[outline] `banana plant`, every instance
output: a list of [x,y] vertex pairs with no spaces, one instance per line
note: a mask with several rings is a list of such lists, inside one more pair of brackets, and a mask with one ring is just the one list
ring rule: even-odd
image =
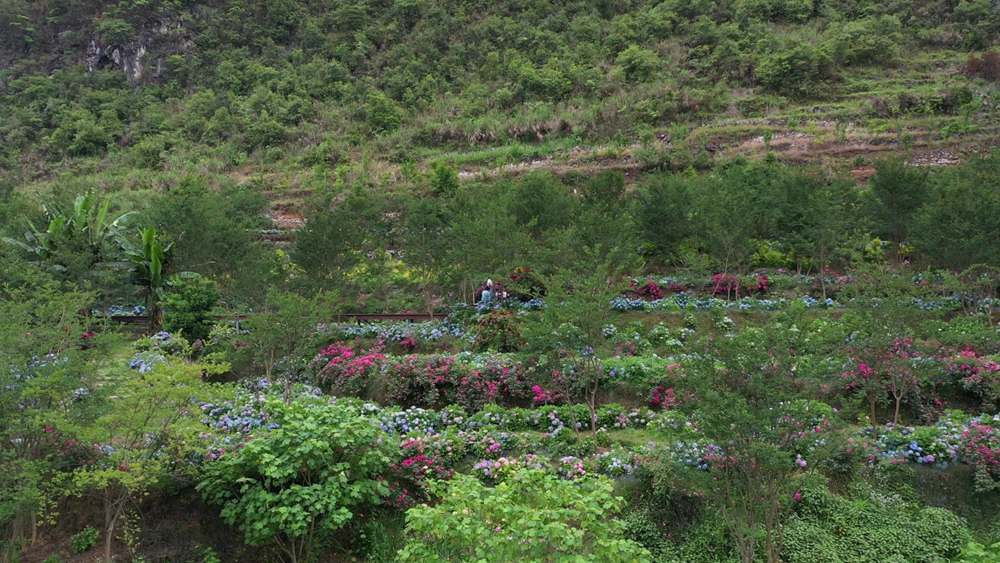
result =
[[[40,230],[28,220],[29,231],[24,232],[24,241],[4,236],[3,241],[18,247],[37,258],[39,262],[50,261],[60,246],[68,241],[77,241],[88,249],[89,255],[88,266],[92,267],[103,261],[102,251],[106,242],[116,237],[133,212],[127,212],[110,221],[108,215],[109,201],[105,200],[99,204],[92,188],[84,194],[76,197],[72,213],[65,213],[42,199],[43,208],[49,221],[45,230]],[[61,264],[54,264],[55,269],[65,269]]]
[[191,272],[180,272],[167,275],[166,268],[173,243],[167,243],[165,247],[159,238],[155,227],[150,226],[140,230],[141,243],[137,246],[120,234],[117,239],[123,254],[132,269],[128,277],[132,284],[138,286],[146,302],[147,312],[150,318],[151,328],[155,333],[162,325],[162,310],[159,306],[170,278],[198,278],[198,274]]

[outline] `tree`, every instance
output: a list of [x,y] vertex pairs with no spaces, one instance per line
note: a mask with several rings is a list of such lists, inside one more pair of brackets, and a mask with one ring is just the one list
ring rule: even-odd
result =
[[[509,205],[509,196],[501,186],[477,186],[472,189],[460,191],[450,203],[446,226],[443,233],[445,250],[444,263],[449,266],[440,273],[443,279],[459,287],[463,301],[472,302],[474,291],[491,272],[511,272],[537,245],[519,224]],[[529,222],[533,219],[526,207],[525,212],[521,217]]]
[[689,178],[679,175],[658,176],[640,191],[638,204],[635,214],[644,242],[651,246],[663,258],[678,260],[680,243],[699,232],[696,220],[696,197],[702,189],[708,189],[707,182],[704,178]]
[[[877,408],[891,396],[895,404],[894,421],[898,421],[900,405],[903,399],[920,384],[920,374],[911,363],[911,352],[908,337],[908,327],[913,325],[914,307],[905,302],[911,297],[919,297],[909,279],[894,271],[877,266],[869,266],[859,269],[856,275],[858,281],[849,288],[849,296],[864,305],[857,310],[852,320],[856,328],[847,346],[850,357],[848,389],[860,392],[868,405],[873,437],[877,437]],[[928,289],[925,297],[931,297]]]
[[1000,246],[994,243],[1000,236],[1000,187],[997,179],[1000,175],[1000,157],[976,158],[964,166],[938,173],[930,179],[930,183],[937,188],[938,197],[928,201],[913,214],[913,228],[909,237],[920,252],[930,258],[935,264],[952,269],[962,269],[981,263],[1000,267]]
[[776,178],[782,172],[779,164],[766,160],[758,163],[737,162],[713,174],[710,183],[697,200],[698,223],[708,251],[718,263],[723,273],[731,273],[745,267],[754,246],[755,237],[770,230],[776,209],[768,205],[770,193]]
[[248,303],[255,306],[262,300],[275,271],[268,244],[254,240],[267,221],[264,217],[264,199],[257,188],[252,186],[221,186],[217,191],[208,185],[208,179],[182,177],[177,187],[154,198],[143,213],[144,224],[155,226],[159,234],[175,241],[171,257],[172,267],[179,270],[195,272],[214,280],[228,303]]
[[931,184],[927,180],[927,171],[909,165],[901,158],[889,158],[875,163],[876,173],[871,177],[869,185],[873,197],[871,201],[871,215],[875,233],[881,236],[887,236],[895,243],[906,241],[909,233],[911,220],[915,212],[923,205],[932,200],[933,192]]
[[101,353],[99,347],[89,351],[80,350],[79,344],[86,328],[78,311],[90,304],[94,294],[65,289],[40,267],[21,263],[17,266],[22,280],[18,286],[8,285],[0,286],[0,380],[0,531],[0,561],[9,562],[15,554],[13,548],[23,540],[36,541],[39,522],[44,522],[54,506],[59,493],[52,478],[72,461],[72,455],[60,454],[64,441],[74,439],[74,428],[91,423],[93,410],[99,403],[94,373],[84,366],[89,355]]
[[316,208],[306,219],[305,224],[296,237],[290,258],[320,287],[325,287],[336,281],[360,261],[361,257],[376,247],[375,239],[388,228],[383,219],[384,204],[370,194],[360,189],[352,189],[349,193],[337,195],[334,200],[326,202],[316,202]]
[[90,445],[95,453],[93,462],[77,469],[72,476],[72,493],[91,496],[102,502],[104,513],[104,561],[111,561],[111,549],[117,525],[132,512],[134,504],[153,486],[162,480],[185,470],[187,466],[171,464],[171,456],[163,456],[170,448],[175,460],[178,456],[174,442],[183,443],[188,437],[195,444],[194,434],[201,425],[197,412],[192,412],[196,400],[210,394],[199,379],[207,373],[221,373],[229,368],[225,365],[206,365],[188,364],[176,358],[169,363],[162,363],[139,377],[126,376],[118,382],[113,405],[91,424],[79,431],[82,442]]
[[634,542],[624,538],[624,523],[612,516],[624,506],[622,499],[613,495],[614,484],[605,477],[589,476],[573,481],[562,480],[541,469],[521,469],[494,488],[487,488],[472,476],[458,475],[450,483],[438,482],[434,491],[441,499],[435,506],[420,504],[407,511],[406,544],[399,554],[399,561],[436,563],[476,561],[486,563],[517,561],[529,563],[587,561],[599,563],[638,563],[652,561],[650,553]]
[[774,563],[781,561],[785,527],[795,486],[797,436],[801,436],[801,423],[811,428],[808,404],[791,402],[792,373],[790,369],[791,353],[775,331],[746,329],[738,336],[709,340],[695,372],[697,386],[699,428],[712,443],[704,453],[705,471],[679,466],[670,478],[683,488],[689,488],[705,497],[724,519],[744,563],[755,562],[759,548],[763,547],[767,562]]
[[[268,293],[265,306],[244,323],[249,332],[246,337],[246,341],[253,351],[255,363],[262,368],[265,379],[270,383],[273,377],[273,370],[277,363],[284,359],[311,358],[315,351],[315,333],[317,323],[333,319],[337,312],[331,302],[332,294],[319,294],[311,299],[290,293],[284,293],[271,289]],[[290,365],[291,376],[297,375],[294,371],[294,365]]]
[[380,431],[351,404],[301,400],[288,405],[278,401],[267,402],[265,409],[276,430],[255,433],[244,446],[207,465],[206,477],[197,487],[209,503],[222,507],[221,516],[226,522],[239,527],[249,545],[274,547],[280,560],[290,563],[312,562],[321,549],[329,545],[335,532],[349,525],[357,511],[377,505],[388,490],[379,478],[390,462]]
[[[620,248],[606,253],[599,247],[585,249],[585,257],[571,270],[565,270],[547,282],[547,299],[552,305],[545,311],[544,320],[550,338],[555,337],[553,344],[558,348],[558,356],[564,359],[561,369],[554,372],[553,384],[570,406],[578,393],[582,393],[590,413],[590,427],[596,447],[597,437],[597,397],[604,372],[600,346],[604,340],[602,331],[611,312],[609,304],[622,290],[621,272],[627,268],[627,252]],[[573,420],[574,430],[577,423]]]

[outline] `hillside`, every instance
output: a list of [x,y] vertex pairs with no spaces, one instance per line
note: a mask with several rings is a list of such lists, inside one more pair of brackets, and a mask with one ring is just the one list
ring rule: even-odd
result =
[[162,0],[0,0],[0,563],[177,562],[389,562],[983,563],[1000,561],[1000,119],[1000,4],[995,0]]
[[842,167],[861,164],[885,152],[907,152],[917,159],[943,164],[995,146],[996,59],[969,72],[968,58],[993,44],[1000,16],[988,1],[881,2],[807,0],[568,2],[385,1],[379,2],[272,2],[7,2],[0,10],[0,86],[1,192],[43,190],[57,180],[135,189],[169,185],[184,172],[263,181],[261,187],[295,204],[325,181],[318,169],[342,169],[344,177],[378,185],[405,186],[440,159],[468,173],[554,165],[560,168],[624,167],[637,170],[703,168],[734,155],[775,151],[787,162]]

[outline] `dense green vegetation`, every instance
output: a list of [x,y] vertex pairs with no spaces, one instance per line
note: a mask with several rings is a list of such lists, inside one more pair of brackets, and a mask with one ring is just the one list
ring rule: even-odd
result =
[[[995,311],[1000,285],[1000,164],[995,116],[1000,99],[999,11],[990,0],[730,0],[660,1],[301,0],[94,3],[75,0],[0,1],[0,560],[286,561],[807,562],[1000,562],[1000,338]],[[348,315],[406,312],[434,315],[429,321],[356,323]]]

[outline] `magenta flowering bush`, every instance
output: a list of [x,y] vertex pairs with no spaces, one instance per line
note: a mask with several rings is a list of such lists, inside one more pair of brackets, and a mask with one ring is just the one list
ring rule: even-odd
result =
[[455,390],[453,400],[469,412],[480,411],[485,405],[498,403],[508,405],[524,404],[533,394],[533,390],[529,388],[529,381],[522,365],[516,361],[495,355],[460,357],[456,367],[458,380]]
[[400,347],[407,353],[412,353],[416,350],[419,345],[414,336],[411,334],[399,342]]
[[995,411],[1000,403],[1000,364],[988,358],[978,355],[972,349],[966,349],[944,359],[945,370],[950,380],[957,382],[963,389],[972,393],[980,399],[984,410]]
[[679,405],[681,401],[677,395],[673,388],[665,388],[662,384],[653,388],[649,404],[651,408],[672,409]]
[[981,422],[971,422],[962,433],[963,445],[961,453],[962,459],[974,469],[975,490],[983,492],[1000,488],[1000,432],[992,425]]
[[377,351],[363,352],[342,343],[337,343],[329,346],[321,352],[312,362],[313,367],[318,370],[316,379],[320,387],[327,389],[336,395],[364,395],[370,386],[372,378],[386,360],[386,356]]
[[455,361],[453,357],[438,355],[410,355],[387,361],[382,371],[385,376],[385,398],[388,402],[403,405],[430,408],[449,403],[447,397],[456,380],[456,376],[453,372]]
[[731,297],[739,298],[743,296],[765,294],[769,292],[768,277],[762,274],[753,274],[750,276],[738,276],[734,274],[726,273],[718,273],[713,276],[705,289],[712,295],[724,295]]
[[444,458],[433,451],[424,440],[412,439],[403,442],[398,453],[383,475],[384,479],[389,491],[384,504],[397,508],[405,509],[416,504],[427,502],[429,498],[429,486],[431,480],[448,480],[455,472],[447,466]]
[[437,408],[456,403],[469,413],[478,411],[488,404],[500,403],[510,405],[525,404],[530,400],[532,393],[524,368],[519,362],[494,355],[469,355],[456,357],[449,355],[409,355],[402,357],[387,356],[378,350],[362,351],[351,345],[336,343],[325,348],[311,363],[318,386],[337,395],[348,396],[372,397],[387,403],[428,408]]
[[664,298],[664,293],[663,289],[652,277],[648,277],[642,281],[634,279],[630,281],[630,292],[634,294],[637,298],[649,301],[654,301]]
[[[480,411],[488,404],[521,404],[530,399],[532,393],[523,367],[515,361],[495,356],[478,356],[458,360],[455,356],[441,355],[410,355],[402,358],[380,357],[373,359],[371,373],[379,379],[379,387],[384,388],[384,400],[389,403],[427,408],[441,407],[456,403],[469,413]],[[360,394],[361,389],[354,388],[354,394]]]

